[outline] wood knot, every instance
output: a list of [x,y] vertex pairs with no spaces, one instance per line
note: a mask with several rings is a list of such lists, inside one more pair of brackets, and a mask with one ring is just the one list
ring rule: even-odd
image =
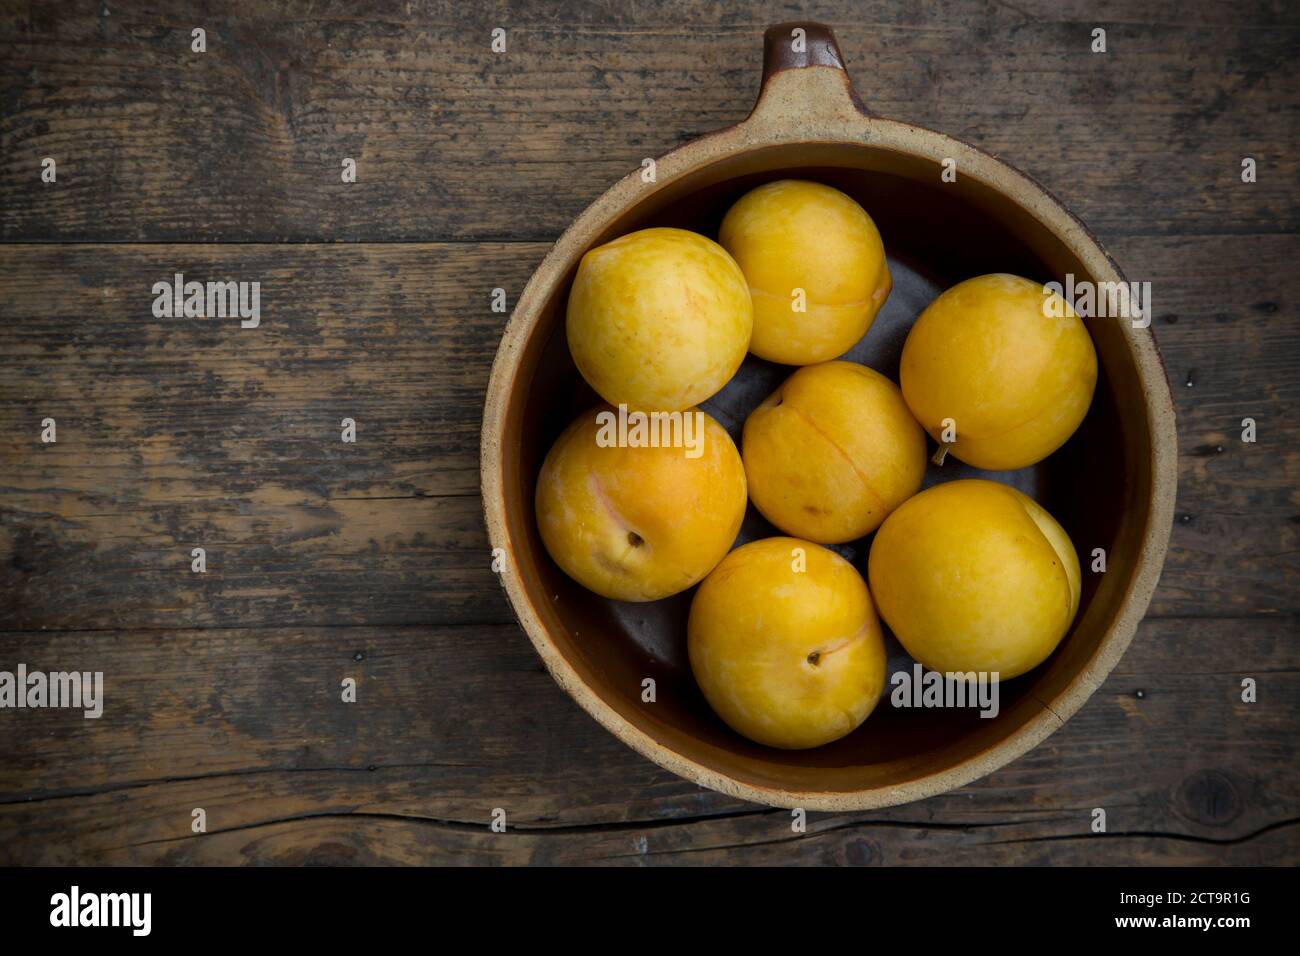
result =
[[871,865],[876,858],[877,854],[875,848],[867,840],[860,838],[853,838],[843,846],[842,853],[844,864],[852,866],[864,866]]
[[1226,774],[1216,770],[1201,770],[1187,777],[1179,788],[1176,800],[1177,810],[1188,819],[1209,826],[1225,826],[1240,816],[1244,808],[1244,804],[1236,786]]

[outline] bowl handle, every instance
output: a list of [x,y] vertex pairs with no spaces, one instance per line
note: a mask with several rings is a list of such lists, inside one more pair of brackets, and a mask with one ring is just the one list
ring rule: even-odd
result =
[[839,127],[872,115],[862,103],[852,85],[833,31],[827,25],[811,22],[787,22],[766,29],[762,83],[757,102],[746,122],[784,127],[789,132],[806,133],[827,127]]

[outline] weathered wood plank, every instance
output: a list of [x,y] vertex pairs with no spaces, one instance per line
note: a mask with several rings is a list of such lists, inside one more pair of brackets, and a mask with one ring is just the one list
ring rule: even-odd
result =
[[77,852],[72,846],[59,846],[49,857],[70,865],[89,859],[111,865],[438,865],[493,865],[896,866],[1294,866],[1300,847],[1294,823],[1233,842],[1208,842],[1167,835],[1055,833],[1030,825],[939,827],[854,818],[810,819],[804,835],[790,833],[788,813],[771,811],[750,816],[724,817],[687,824],[573,831],[519,831],[496,835],[479,825],[460,826],[408,816],[388,817],[349,812],[290,818],[242,830],[141,842],[107,852]]
[[[65,712],[0,711],[0,863],[580,862],[585,863],[1280,863],[1300,859],[1295,758],[1300,474],[1297,357],[1300,135],[1295,94],[1300,22],[1275,4],[1089,3],[829,3],[815,14],[833,24],[864,99],[878,112],[947,131],[991,150],[1045,182],[1099,233],[1130,277],[1154,282],[1158,337],[1174,384],[1180,430],[1180,515],[1161,586],[1131,651],[1086,708],[1031,755],[959,792],[886,812],[812,816],[806,836],[790,833],[788,816],[696,789],[625,749],[555,689],[516,627],[487,564],[477,493],[477,427],[488,368],[504,318],[487,310],[489,289],[506,287],[512,302],[549,243],[583,206],[642,159],[745,116],[757,91],[761,32],[770,21],[802,15],[757,4],[485,5],[379,0],[359,19],[352,4],[173,0],[134,10],[88,0],[56,4],[0,2],[0,393],[0,665],[104,669],[110,709],[98,722]],[[152,318],[150,285],[178,270],[194,278],[261,279],[264,324]],[[125,247],[16,244],[78,241],[169,242]],[[1086,53],[1094,25],[1108,29],[1108,54]],[[1087,832],[1094,806],[1108,809],[1109,835]],[[337,701],[343,676],[359,679],[359,703]],[[188,571],[192,546],[208,547],[208,574]],[[43,417],[59,419],[59,444],[39,443]],[[1239,702],[1243,676],[1260,681],[1259,704]],[[511,831],[489,834],[488,813],[507,808]],[[1259,160],[1259,182],[1240,183],[1242,156]],[[207,809],[210,833],[192,836],[190,810]],[[357,419],[358,444],[338,441],[343,416]],[[352,246],[269,245],[276,241],[363,240]],[[208,53],[188,52],[194,26],[208,30]],[[488,49],[495,26],[510,31],[506,55]],[[58,159],[58,183],[39,182],[44,156]],[[340,182],[342,157],[358,159],[358,182]],[[1258,421],[1258,444],[1238,440],[1245,416]]]
[[[543,250],[537,245],[4,247],[0,283],[0,418],[3,422],[0,516],[4,626],[92,627],[197,624],[404,622],[503,620],[506,614],[489,563],[478,498],[477,451],[483,392],[504,315],[491,313],[489,299],[495,284],[517,292]],[[151,284],[178,271],[195,278],[260,280],[262,322],[244,330],[237,319],[155,319]],[[207,574],[189,570],[193,547],[207,549]],[[56,419],[58,443],[40,442],[41,421]],[[356,420],[356,444],[341,441],[344,417]]]
[[[1180,467],[1176,520],[1171,537],[1171,552],[1150,612],[1156,615],[1295,614],[1300,593],[1300,452],[1287,409],[1300,406],[1300,279],[1293,266],[1300,258],[1300,237],[1239,236],[1232,239],[1124,238],[1113,243],[1110,250],[1131,277],[1151,281],[1155,315],[1153,328],[1165,363],[1177,412]],[[1257,442],[1243,443],[1243,419],[1255,420]]]
[[[1300,850],[1300,769],[1294,759],[1294,731],[1300,716],[1300,650],[1293,620],[1147,620],[1122,663],[1086,707],[1038,749],[980,782],[945,796],[880,812],[811,816],[807,835],[795,838],[786,811],[766,810],[697,788],[643,761],[580,711],[547,677],[524,636],[515,627],[259,630],[10,634],[0,637],[0,667],[102,669],[106,683],[104,716],[94,721],[68,711],[0,711],[0,863],[583,862],[852,862],[1293,863]],[[509,833],[492,835],[486,826],[495,807],[506,809]],[[341,704],[339,684],[345,675],[358,681],[358,702]],[[1258,703],[1240,702],[1240,680],[1248,675],[1258,681]],[[1108,836],[1089,834],[1093,807],[1107,810]],[[191,835],[191,810],[207,811],[208,834]]]
[[[490,289],[500,284],[514,298],[546,248],[538,243],[282,246],[4,246],[0,256],[0,629],[507,622],[512,619],[490,570],[478,499],[477,448],[482,399],[503,316],[489,311]],[[1294,340],[1300,302],[1293,237],[1248,236],[1226,243],[1217,238],[1128,238],[1114,249],[1132,275],[1153,280],[1156,327],[1178,403],[1181,452],[1180,514],[1153,615],[1286,614],[1300,612],[1300,425],[1290,413],[1300,400]],[[262,325],[245,330],[233,319],[157,319],[152,314],[152,283],[177,271],[195,278],[258,278],[262,283]],[[207,574],[189,571],[194,546],[208,549]],[[1259,442],[1241,443],[1241,418],[1257,419]],[[357,420],[357,444],[340,442],[343,417]],[[58,443],[39,441],[46,416],[58,421]]]
[[[763,28],[802,12],[754,3],[528,4],[523,9],[449,1],[369,3],[362,18],[349,3],[236,0],[217,9],[198,0],[172,0],[143,9],[84,0],[66,3],[8,3],[0,14],[0,240],[390,240],[554,238],[585,205],[642,160],[746,116],[758,88]],[[1300,134],[1295,96],[1300,25],[1276,4],[1109,3],[1101,12],[1084,1],[861,3],[820,4],[816,15],[833,24],[864,100],[878,112],[962,137],[1022,167],[1064,198],[1103,238],[1131,234],[1295,232],[1300,223],[1294,185],[1300,168]],[[1259,162],[1258,183],[1241,183],[1241,160],[1248,155]],[[1091,30],[1107,28],[1107,53],[1090,53]],[[207,30],[207,53],[191,53],[191,29]],[[57,184],[39,179],[45,156],[57,160]],[[507,52],[491,52],[491,30],[508,30]],[[342,183],[343,158],[357,160],[357,182]]]

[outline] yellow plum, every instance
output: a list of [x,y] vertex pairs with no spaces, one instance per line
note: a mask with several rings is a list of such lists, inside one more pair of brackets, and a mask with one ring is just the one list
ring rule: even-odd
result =
[[967,280],[943,292],[920,316],[905,340],[899,379],[905,400],[924,428],[958,459],[978,468],[1011,471],[1037,463],[1065,443],[1082,421],[1090,405],[1097,378],[1097,359],[1090,336],[1071,306],[1058,294],[1047,292],[1042,284],[1010,274],[991,274]]
[[729,435],[715,420],[694,408],[661,416],[678,424],[664,433],[681,438],[683,447],[617,444],[617,434],[607,427],[615,412],[600,406],[581,415],[563,433],[546,456],[537,481],[535,503],[538,526],[547,551],[566,574],[597,594],[622,601],[653,601],[687,589],[702,579],[724,556],[735,541],[746,507],[746,486],[742,461]]
[[840,556],[811,542],[780,537],[751,542],[731,552],[703,582],[693,599],[688,622],[688,653],[694,675],[711,707],[733,730],[758,743],[785,749],[811,748],[836,740],[856,729],[877,705],[885,684],[886,655],[880,626],[867,587],[856,570]]
[[920,488],[926,467],[925,435],[907,407],[898,388],[887,377],[856,363],[837,361],[800,369],[750,414],[744,428],[742,448],[751,499],[762,514],[784,532],[821,543],[839,543],[859,538],[877,528],[887,515]]
[[676,228],[653,228],[634,232],[586,252],[580,262],[567,304],[566,328],[570,351],[581,374],[605,401],[643,410],[680,410],[706,400],[724,386],[739,367],[747,351],[754,319],[750,295],[740,268],[721,246],[701,235]]
[[998,672],[1002,680],[1033,670],[1051,654],[1071,626],[1080,602],[1081,572],[1076,552],[1065,530],[1044,508],[1014,488],[987,480],[959,480],[936,485],[909,499],[888,517],[873,539],[868,565],[870,586],[881,615],[910,655],[930,669],[945,672]]
[[762,185],[744,195],[730,208],[721,225],[719,240],[742,269],[753,297],[754,324],[750,350],[759,357],[784,364],[805,365],[831,360],[847,352],[868,330],[892,288],[883,242],[873,220],[854,199],[830,186],[802,180],[783,180]]

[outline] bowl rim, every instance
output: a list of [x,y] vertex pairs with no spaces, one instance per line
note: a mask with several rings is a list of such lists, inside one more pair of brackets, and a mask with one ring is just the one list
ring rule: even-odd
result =
[[509,529],[502,443],[510,401],[525,352],[545,303],[559,291],[565,277],[606,228],[627,211],[681,179],[743,154],[786,145],[858,146],[892,151],[938,163],[953,157],[961,173],[1017,205],[1063,243],[1097,281],[1125,281],[1116,264],[1082,222],[1035,180],[986,152],[938,131],[865,113],[842,68],[813,63],[797,70],[784,68],[767,76],[757,106],[745,121],[687,142],[656,160],[656,182],[643,183],[640,169],[631,171],[587,207],[553,245],[526,284],[507,324],[492,367],[484,409],[480,454],[484,517],[492,550],[502,548],[507,560],[499,577],[518,620],[553,678],[575,701],[613,735],[656,764],[691,781],[731,796],[771,806],[826,811],[875,809],[914,801],[963,786],[1009,763],[1043,741],[1081,707],[1111,671],[1129,645],[1153,595],[1165,559],[1172,524],[1177,480],[1177,442],[1172,397],[1151,329],[1119,323],[1141,385],[1146,426],[1150,492],[1136,565],[1096,651],[1051,701],[1038,701],[1043,709],[1003,739],[945,769],[924,773],[895,786],[846,791],[791,790],[744,781],[678,753],[624,717],[581,677],[550,636],[519,573]]

